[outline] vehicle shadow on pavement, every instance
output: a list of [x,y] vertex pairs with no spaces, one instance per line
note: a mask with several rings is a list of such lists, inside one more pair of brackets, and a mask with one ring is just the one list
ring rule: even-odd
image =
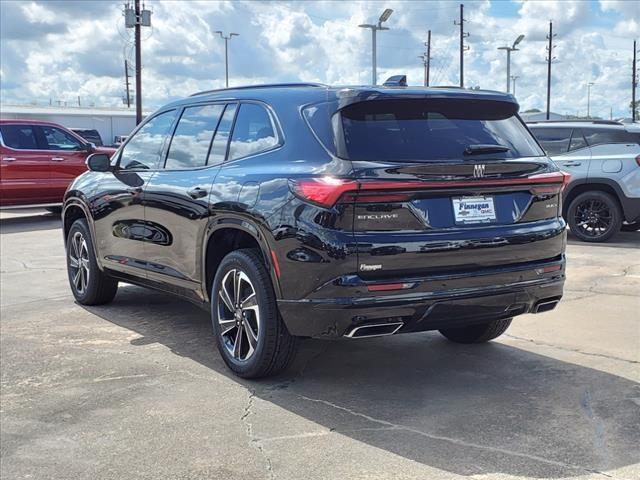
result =
[[45,213],[41,215],[17,216],[12,216],[4,218],[0,218],[0,234],[29,232],[36,231],[57,229],[61,228],[61,219],[60,215],[51,213]]
[[570,245],[594,247],[608,247],[629,248],[640,249],[640,231],[635,232],[619,232],[606,242],[598,243],[593,243],[585,242],[580,240],[569,232],[568,235],[568,242]]
[[[114,302],[108,306],[87,308],[91,313],[140,335],[130,343],[137,346],[159,343],[169,348],[172,353],[192,360],[250,389],[254,399],[250,420],[255,442],[260,442],[265,452],[283,447],[278,438],[308,438],[309,434],[298,425],[287,426],[287,417],[280,408],[318,425],[313,434],[346,437],[432,467],[460,475],[502,474],[540,478],[572,477],[636,464],[640,439],[637,383],[618,376],[499,343],[465,346],[452,344],[433,332],[364,340],[304,341],[297,359],[285,374],[258,382],[235,378],[226,368],[214,345],[208,314],[191,304],[136,287],[122,286]],[[279,422],[276,435],[269,431],[269,423]]]

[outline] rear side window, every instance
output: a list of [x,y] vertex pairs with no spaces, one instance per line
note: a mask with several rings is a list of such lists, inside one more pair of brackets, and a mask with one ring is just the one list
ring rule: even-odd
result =
[[317,124],[324,115],[318,107],[311,107],[305,115],[310,125],[323,144],[330,150],[334,148],[339,157],[353,160],[426,162],[431,161],[452,161],[467,158],[464,151],[474,145],[506,147],[505,151],[498,151],[477,155],[482,158],[510,158],[540,156],[544,154],[516,115],[517,106],[513,103],[485,100],[449,99],[424,99],[376,100],[360,102],[344,108],[331,117],[334,145],[328,145],[326,129]]
[[46,150],[74,151],[81,150],[83,147],[80,141],[66,132],[56,127],[42,126],[41,128],[47,143]]
[[201,167],[206,165],[210,146],[215,131],[225,105],[205,105],[185,108],[172,138],[165,166],[166,169],[184,169]]
[[579,150],[588,146],[586,142],[582,133],[581,129],[574,129],[572,134],[570,143],[569,147],[569,151]]
[[158,166],[165,141],[169,134],[176,115],[176,110],[165,112],[154,117],[143,125],[131,138],[123,148],[120,159],[120,168],[125,169],[154,169]]
[[0,125],[0,131],[4,145],[10,148],[20,150],[38,149],[35,133],[33,127],[29,125],[20,125]]
[[534,135],[540,143],[548,155],[557,155],[566,153],[569,149],[572,133],[572,128],[533,128],[532,131]]
[[639,135],[622,129],[588,128],[584,128],[584,133],[587,143],[591,146],[600,144],[619,143],[639,143]]
[[245,103],[241,105],[234,126],[229,149],[229,160],[245,157],[251,155],[271,149],[278,144],[278,142],[270,116],[265,108],[262,105]]

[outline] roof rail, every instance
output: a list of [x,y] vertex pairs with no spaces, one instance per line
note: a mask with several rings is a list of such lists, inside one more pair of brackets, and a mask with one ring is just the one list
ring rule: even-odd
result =
[[544,120],[524,121],[528,124],[549,123],[585,123],[607,125],[623,125],[621,122],[613,120],[601,120],[593,119],[595,120],[583,119],[563,119],[553,120]]
[[303,82],[299,83],[284,83],[272,84],[250,85],[208,90],[195,93],[189,96],[190,97],[213,93],[220,92],[235,90],[255,89],[272,88],[300,87],[326,87],[327,85],[319,83],[306,83]]

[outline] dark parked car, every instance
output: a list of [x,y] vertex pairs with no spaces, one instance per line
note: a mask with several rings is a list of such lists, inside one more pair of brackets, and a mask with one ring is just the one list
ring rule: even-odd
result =
[[97,130],[93,129],[77,128],[71,128],[69,129],[89,142],[90,142],[99,147],[104,145],[100,134]]
[[215,340],[227,365],[241,377],[259,377],[277,373],[292,360],[300,337],[359,338],[438,329],[446,338],[459,343],[487,342],[503,333],[515,315],[553,310],[564,292],[566,231],[561,214],[561,191],[567,179],[544,153],[518,116],[514,97],[497,92],[400,86],[366,87],[330,87],[311,83],[228,89],[200,93],[161,108],[136,129],[110,161],[104,154],[89,158],[89,171],[68,188],[63,216],[70,286],[78,303],[93,305],[113,300],[119,280],[144,285],[182,296],[210,309]]

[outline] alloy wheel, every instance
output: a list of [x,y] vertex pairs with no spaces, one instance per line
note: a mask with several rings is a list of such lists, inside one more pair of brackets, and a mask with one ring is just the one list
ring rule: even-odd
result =
[[245,361],[253,355],[257,347],[260,330],[260,311],[257,301],[256,291],[249,277],[241,269],[232,269],[226,273],[222,280],[217,298],[217,320],[219,324],[223,344],[228,352],[237,360]]
[[86,292],[90,273],[90,267],[88,245],[82,233],[78,231],[72,237],[68,250],[68,259],[71,272],[72,282],[77,292],[81,295]]
[[596,238],[602,236],[611,228],[613,220],[611,211],[608,205],[604,202],[598,199],[587,199],[576,206],[575,213],[575,224],[585,236]]

